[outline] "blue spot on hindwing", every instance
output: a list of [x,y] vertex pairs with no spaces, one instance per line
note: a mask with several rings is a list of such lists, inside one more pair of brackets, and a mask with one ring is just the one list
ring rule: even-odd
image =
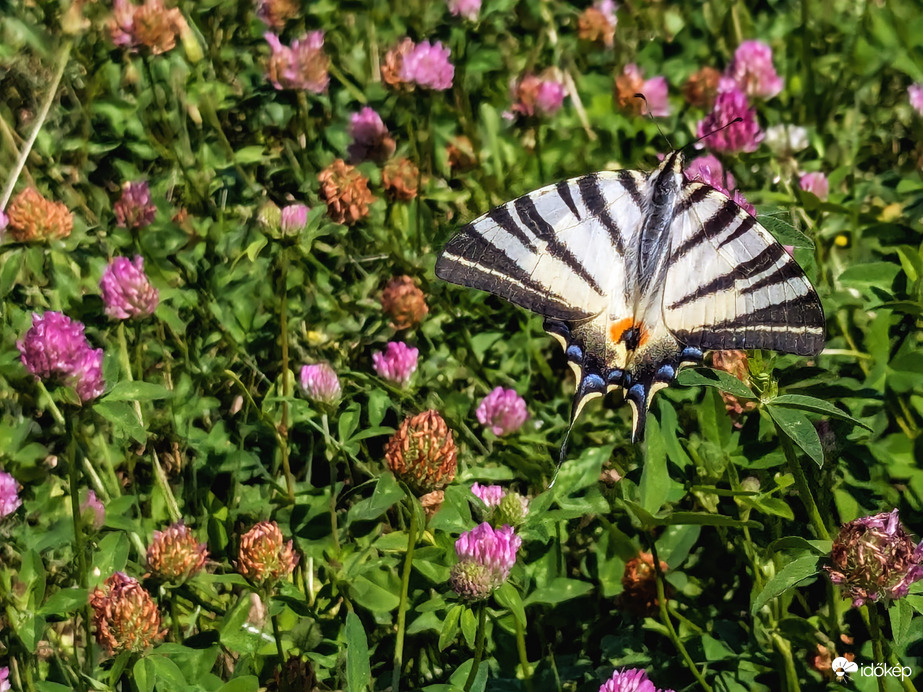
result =
[[681,353],[680,360],[685,362],[690,361],[698,363],[702,361],[704,355],[702,350],[694,347],[685,347]]
[[670,382],[676,377],[676,369],[672,363],[663,363],[657,371],[654,379],[661,382]]
[[606,379],[609,386],[623,386],[623,381],[626,373],[622,370],[617,368],[613,368],[608,371]]

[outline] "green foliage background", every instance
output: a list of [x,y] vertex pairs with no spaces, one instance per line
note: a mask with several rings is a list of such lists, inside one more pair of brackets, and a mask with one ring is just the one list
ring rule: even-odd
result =
[[[21,483],[24,508],[2,521],[0,641],[18,686],[46,692],[68,689],[208,690],[307,689],[284,682],[306,660],[322,689],[385,690],[391,683],[410,515],[420,509],[385,470],[383,445],[405,416],[433,407],[444,416],[459,442],[459,476],[416,542],[410,571],[401,688],[449,691],[465,685],[478,629],[477,611],[460,603],[446,585],[458,534],[475,526],[470,482],[495,482],[534,497],[512,579],[487,605],[485,660],[473,690],[595,690],[617,667],[645,667],[659,688],[732,690],[823,689],[828,683],[811,664],[818,645],[865,663],[886,659],[921,670],[921,590],[898,602],[852,609],[820,570],[840,523],[897,507],[906,526],[923,531],[920,424],[923,419],[922,117],[908,103],[907,86],[923,80],[923,13],[914,1],[627,3],[619,10],[614,50],[578,40],[579,6],[550,0],[486,0],[477,24],[452,17],[443,2],[311,2],[286,26],[283,40],[323,28],[332,68],[331,88],[321,96],[276,90],[267,80],[265,30],[249,3],[179,2],[204,57],[196,61],[180,46],[160,56],[129,55],[109,41],[104,2],[82,6],[90,25],[73,36],[61,32],[66,2],[0,2],[0,171],[10,171],[63,59],[63,80],[15,190],[31,184],[75,212],[70,238],[45,245],[0,244],[0,465]],[[702,65],[724,69],[739,42],[750,37],[771,43],[785,90],[758,107],[759,123],[806,126],[810,145],[791,157],[767,149],[725,160],[748,199],[814,241],[795,253],[821,294],[828,322],[828,349],[815,360],[755,353],[750,363],[759,407],[734,425],[719,393],[744,386],[701,369],[656,398],[645,446],[630,445],[628,411],[615,397],[588,406],[571,439],[571,454],[552,489],[547,489],[569,413],[572,380],[564,358],[536,318],[491,296],[442,284],[431,273],[436,254],[453,230],[493,206],[549,182],[602,169],[654,167],[667,146],[656,125],[679,147],[690,141],[702,112],[684,104],[679,87]],[[151,533],[182,517],[209,546],[211,568],[180,587],[147,583],[170,629],[165,642],[142,655],[105,659],[85,641],[86,593],[117,569],[141,578]],[[362,163],[377,199],[368,218],[351,228],[330,222],[318,194],[317,173],[347,152],[349,115],[371,104],[425,177],[416,200],[396,203],[383,193],[379,166]],[[44,310],[58,310],[85,323],[91,344],[105,349],[106,396],[80,411],[64,392],[45,393],[20,364],[16,342]],[[263,601],[279,627],[247,624],[254,587],[233,572],[239,536],[258,520],[276,520],[302,556],[295,578]],[[377,78],[378,60],[404,36],[442,41],[452,49],[455,83],[447,92],[396,93]],[[162,301],[152,320],[119,325],[104,316],[97,283],[110,256],[141,254]],[[510,81],[550,66],[572,77],[584,114],[569,97],[562,112],[542,123],[509,123]],[[630,62],[668,79],[673,115],[655,122],[619,113],[612,100],[614,77]],[[637,616],[619,598],[625,562],[652,546],[666,563],[664,609]],[[68,497],[68,458],[85,458],[79,476],[106,501],[106,524],[97,532],[85,526],[87,573],[80,575]],[[527,398],[531,420],[521,432],[498,440],[478,425],[473,409],[497,385],[512,387]],[[388,278],[413,276],[426,293],[430,313],[418,329],[396,335],[378,300]],[[283,386],[303,362],[333,363],[345,389],[336,412],[326,412]],[[420,368],[410,389],[395,389],[373,374],[370,354],[399,337],[420,348]],[[159,211],[153,225],[136,234],[116,226],[112,206],[124,181],[148,179]],[[296,239],[283,239],[257,221],[265,202],[310,204],[309,225]],[[470,137],[478,162],[467,173],[450,170],[444,149],[458,134]],[[832,189],[825,203],[798,189],[797,173],[823,170]],[[286,453],[296,481],[291,502],[282,473]],[[857,675],[856,689],[876,689],[875,680]],[[281,341],[291,354],[284,373]]]

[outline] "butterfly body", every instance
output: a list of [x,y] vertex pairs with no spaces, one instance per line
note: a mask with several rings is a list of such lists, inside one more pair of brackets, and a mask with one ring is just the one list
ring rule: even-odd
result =
[[578,380],[571,413],[571,425],[588,399],[621,389],[633,412],[632,438],[642,437],[646,413],[655,392],[671,383],[682,367],[701,362],[705,349],[765,348],[811,356],[823,348],[824,317],[818,296],[795,261],[756,219],[718,190],[683,178],[683,152],[674,150],[652,173],[628,170],[595,173],[541,188],[495,209],[465,226],[447,245],[437,261],[436,275],[450,282],[488,291],[544,316],[544,329],[559,341]]

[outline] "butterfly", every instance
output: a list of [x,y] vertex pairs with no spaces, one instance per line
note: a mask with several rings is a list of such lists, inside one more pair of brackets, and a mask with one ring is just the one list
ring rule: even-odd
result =
[[545,330],[560,342],[577,379],[568,434],[587,400],[620,389],[632,410],[632,441],[643,439],[647,411],[656,392],[672,383],[681,367],[701,363],[705,350],[768,349],[801,355],[815,355],[823,349],[825,320],[820,298],[796,261],[756,218],[715,188],[683,177],[684,153],[675,149],[652,173],[630,170],[594,173],[549,185],[499,206],[468,224],[449,240],[436,262],[435,275],[445,281],[486,291],[543,316]]

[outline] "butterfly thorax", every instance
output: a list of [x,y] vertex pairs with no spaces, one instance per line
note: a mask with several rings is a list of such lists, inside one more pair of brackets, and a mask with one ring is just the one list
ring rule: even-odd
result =
[[661,297],[651,295],[651,287],[662,284],[662,277],[667,267],[671,238],[670,234],[682,181],[682,167],[684,159],[682,151],[674,151],[666,157],[659,167],[649,176],[644,203],[643,221],[638,238],[637,253],[629,253],[629,257],[634,261],[633,272],[637,282],[634,284],[636,309],[640,308],[640,300],[657,298]]

